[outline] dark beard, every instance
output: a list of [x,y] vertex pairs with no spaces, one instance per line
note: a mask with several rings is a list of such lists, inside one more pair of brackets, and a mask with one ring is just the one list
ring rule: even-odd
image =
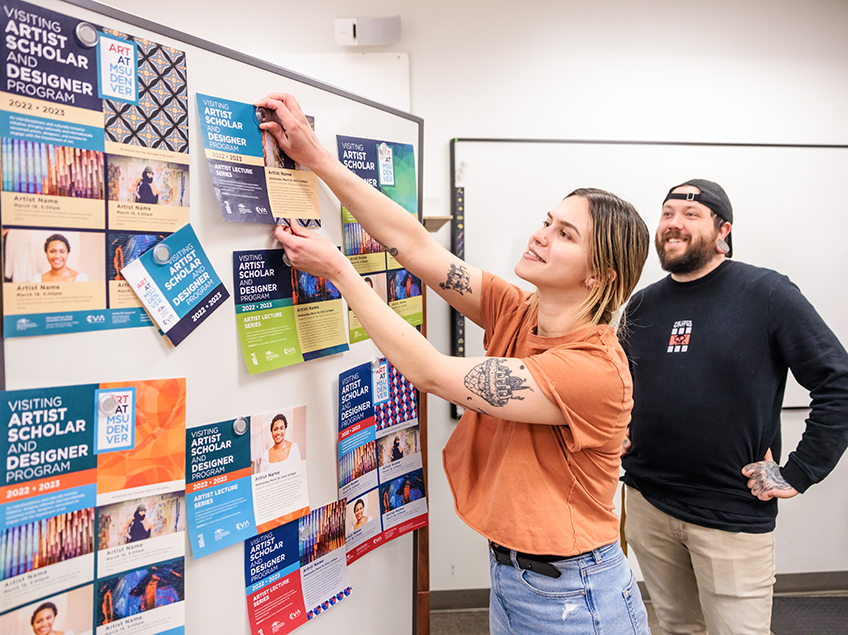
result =
[[[661,264],[662,269],[672,274],[683,275],[695,272],[707,265],[715,255],[714,241],[710,240],[704,241],[692,242],[690,236],[690,244],[683,255],[675,257],[669,256],[663,248],[664,238],[657,236],[655,240],[655,245]],[[670,237],[678,237],[673,235]]]

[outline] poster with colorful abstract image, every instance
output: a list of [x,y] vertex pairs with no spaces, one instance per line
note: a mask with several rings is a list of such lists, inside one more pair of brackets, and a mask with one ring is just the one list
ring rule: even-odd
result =
[[[386,248],[367,233],[348,210],[343,205],[342,212],[344,252],[359,273],[381,298],[409,323],[416,327],[423,323],[423,308],[421,281],[403,268]],[[396,202],[414,216],[418,214],[417,175],[415,171],[413,146],[407,144],[337,135],[338,155],[343,164],[365,181]],[[370,339],[367,333],[353,312],[349,310],[349,341],[353,343]]]
[[339,473],[339,498],[346,498],[347,563],[351,563],[383,543],[428,524],[428,514],[418,418],[417,393],[415,387],[384,358],[363,364],[339,375],[339,426],[338,449]]
[[144,566],[98,580],[95,601],[96,631],[98,635],[114,632],[127,633],[133,635],[153,635],[161,633],[183,633],[185,625],[185,568],[184,557]]
[[[95,612],[97,633],[107,633],[115,630],[134,635],[184,632],[184,565],[186,536],[185,473],[186,388],[184,379],[163,379],[135,382],[102,383],[96,394],[97,416],[97,552]],[[112,432],[111,444],[105,446],[100,438]],[[114,404],[118,405],[116,414],[106,416]],[[127,413],[134,409],[134,417]]]
[[[114,275],[115,241],[127,242],[132,234],[146,237],[132,245],[136,250],[184,226],[189,220],[189,170],[186,63],[184,52],[17,0],[5,0],[2,7],[7,18],[3,51],[5,63],[0,70],[0,135],[2,170],[3,289],[4,337],[148,326],[153,324],[120,275]],[[36,22],[47,27],[31,28]]]
[[352,591],[348,581],[345,551],[345,501],[341,500],[316,509],[300,519],[254,537],[244,543],[245,580],[249,623],[252,635],[263,635],[268,632],[284,635],[313,619],[349,595]]
[[[158,563],[185,557],[185,381],[181,379],[119,382],[0,392],[0,435],[6,468],[0,480],[0,613],[15,610],[73,590],[99,580]],[[94,607],[88,602],[89,619]],[[149,630],[132,632],[157,633],[161,631]]]

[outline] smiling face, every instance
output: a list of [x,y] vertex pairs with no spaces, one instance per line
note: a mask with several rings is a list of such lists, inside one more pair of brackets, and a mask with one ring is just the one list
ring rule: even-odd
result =
[[592,221],[587,200],[581,196],[570,196],[562,201],[546,215],[541,227],[534,232],[530,238],[527,248],[514,269],[516,275],[534,285],[541,290],[555,289],[584,292],[588,281],[591,277],[591,241]]
[[54,240],[49,242],[46,249],[46,255],[52,269],[55,270],[62,270],[66,265],[69,252],[65,244],[60,240]]
[[357,522],[361,521],[364,511],[364,504],[360,502],[357,502],[354,507],[354,515],[357,521]]
[[45,608],[37,612],[32,622],[33,632],[37,635],[49,635],[52,631],[56,615],[51,608]]
[[[663,269],[675,275],[700,277],[709,270],[711,264],[718,264],[722,258],[716,247],[718,237],[726,235],[725,226],[720,232],[715,225],[715,219],[711,210],[700,202],[670,199],[663,204],[660,220],[655,237],[655,246]],[[698,187],[685,185],[674,189],[672,193],[701,193]]]
[[284,439],[287,426],[286,425],[284,419],[278,419],[273,422],[271,429],[271,434],[275,445],[278,445],[282,443]]

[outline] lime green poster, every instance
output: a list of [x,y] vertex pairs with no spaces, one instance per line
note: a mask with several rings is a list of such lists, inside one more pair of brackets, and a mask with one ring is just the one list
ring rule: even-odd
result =
[[248,371],[251,375],[346,351],[348,347],[341,294],[334,286],[323,278],[316,277],[289,266],[283,261],[283,250],[279,249],[239,251],[233,253],[233,267],[236,308],[237,330]]

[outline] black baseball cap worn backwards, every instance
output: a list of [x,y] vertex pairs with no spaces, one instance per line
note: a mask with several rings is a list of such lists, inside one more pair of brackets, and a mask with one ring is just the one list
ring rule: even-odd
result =
[[[724,220],[733,224],[733,210],[728,196],[723,188],[715,182],[702,179],[692,179],[671,188],[662,203],[670,199],[696,201],[706,206]],[[697,187],[701,193],[673,193],[673,190],[686,185]],[[730,249],[726,255],[732,257],[732,232],[726,237],[725,241]]]

